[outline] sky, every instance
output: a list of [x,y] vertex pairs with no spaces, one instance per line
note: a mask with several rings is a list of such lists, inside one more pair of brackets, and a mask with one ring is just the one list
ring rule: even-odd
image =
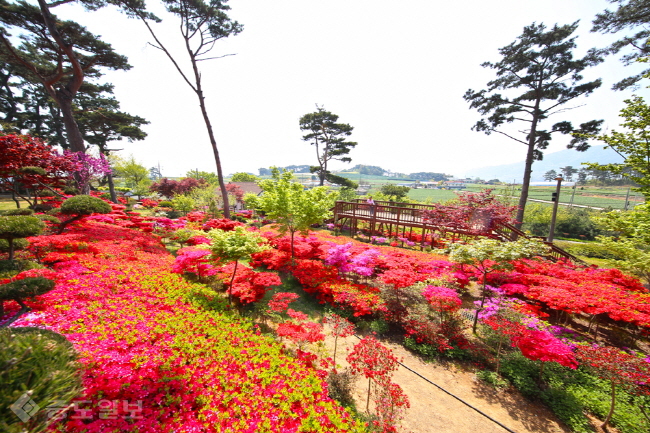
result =
[[[549,26],[579,21],[576,56],[583,55],[590,47],[604,47],[617,36],[590,33],[592,18],[611,5],[605,0],[460,0],[454,1],[404,0],[400,2],[381,0],[230,0],[230,15],[245,27],[241,34],[216,43],[212,55],[225,57],[200,63],[209,115],[216,135],[224,174],[244,171],[257,174],[259,167],[316,164],[315,148],[300,138],[299,118],[321,106],[339,116],[339,121],[355,127],[349,139],[359,144],[349,154],[352,164],[334,163],[332,169],[342,169],[359,164],[378,166],[396,172],[441,172],[463,177],[469,169],[523,161],[527,148],[499,134],[487,135],[470,130],[481,117],[462,97],[468,89],[483,89],[495,75],[494,70],[481,67],[482,62],[499,60],[498,49],[515,41],[525,27],[535,22]],[[76,20],[128,58],[133,68],[128,71],[107,71],[104,80],[113,83],[123,111],[146,118],[151,123],[143,128],[149,134],[145,141],[113,143],[122,157],[132,156],[145,167],[160,165],[163,176],[178,177],[193,169],[216,172],[214,158],[196,96],[161,51],[148,44],[152,40],[143,24],[107,7],[91,14],[72,4],[53,9],[58,18]],[[613,55],[602,64],[584,72],[585,79],[603,78],[603,86],[590,96],[567,106],[576,108],[548,119],[548,125],[564,119],[580,123],[594,119],[605,119],[604,127],[610,130],[619,124],[618,112],[632,92],[613,92],[610,86],[639,68],[623,66]],[[164,21],[153,26],[187,71],[190,64],[182,48],[177,19],[150,1],[150,6]],[[547,152],[563,150],[570,138],[556,137]],[[635,94],[647,94],[644,87]]]

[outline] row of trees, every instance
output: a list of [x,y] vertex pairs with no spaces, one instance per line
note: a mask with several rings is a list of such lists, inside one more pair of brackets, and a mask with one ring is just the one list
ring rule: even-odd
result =
[[[51,10],[70,1],[47,2],[38,0],[38,7],[23,1],[12,2],[0,0],[0,96],[0,112],[3,129],[34,134],[76,152],[86,152],[86,143],[99,145],[102,153],[107,153],[106,142],[120,139],[139,140],[147,136],[139,127],[147,123],[144,119],[119,111],[119,104],[112,95],[112,85],[98,82],[105,70],[127,70],[131,67],[125,57],[115,52],[111,46],[76,22],[59,19]],[[180,20],[180,34],[187,51],[191,73],[186,73],[182,66],[159,40],[153,26],[160,19],[146,10],[144,2],[128,0],[79,1],[87,10],[96,10],[111,5],[116,6],[128,16],[141,20],[151,34],[153,45],[166,55],[183,80],[197,96],[215,158],[219,184],[226,202],[224,212],[229,217],[227,197],[218,149],[206,107],[199,62],[213,58],[210,53],[216,42],[242,32],[242,26],[227,15],[227,0],[163,0],[166,9]]]
[[[650,21],[650,5],[644,0],[609,0],[618,7],[614,11],[606,10],[595,18],[592,32],[614,33],[629,29],[642,29],[632,36],[626,36],[606,49],[591,49],[581,58],[573,58],[576,46],[574,33],[579,22],[566,25],[555,25],[549,29],[543,24],[533,24],[526,27],[516,41],[500,49],[501,60],[495,63],[485,62],[481,66],[496,70],[496,78],[488,83],[486,89],[477,91],[469,89],[463,98],[484,117],[473,126],[474,130],[488,134],[499,133],[526,146],[525,168],[517,218],[520,224],[523,219],[534,161],[541,159],[551,140],[554,133],[569,134],[573,137],[567,146],[582,152],[589,148],[588,140],[595,139],[603,141],[623,155],[627,162],[637,161],[637,157],[625,158],[630,150],[621,140],[635,147],[643,137],[638,135],[633,140],[615,133],[608,136],[598,136],[602,120],[588,120],[576,127],[569,121],[560,121],[543,130],[542,123],[552,115],[565,110],[568,103],[578,98],[588,96],[601,86],[602,80],[585,81],[582,74],[586,69],[602,62],[605,55],[618,53],[625,49],[632,48],[622,59],[626,65],[645,58],[649,54],[648,43],[650,32],[644,28]],[[645,131],[645,126],[634,122],[630,119],[642,117],[644,104],[640,97],[627,101],[628,107],[623,115],[627,120],[625,127]],[[637,165],[632,172],[624,173],[626,163],[622,165],[605,165],[591,164],[589,168],[603,169],[629,177],[642,185],[641,192],[645,191],[641,178],[633,173],[645,174]],[[636,83],[646,75],[649,71],[626,78],[615,85],[614,89],[624,89]],[[509,128],[514,123],[526,125],[522,129]],[[642,146],[648,145],[641,140]]]

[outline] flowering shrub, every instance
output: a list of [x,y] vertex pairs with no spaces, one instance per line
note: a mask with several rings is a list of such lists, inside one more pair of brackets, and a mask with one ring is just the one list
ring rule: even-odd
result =
[[207,221],[201,226],[204,231],[208,231],[212,229],[217,229],[225,231],[231,231],[235,229],[235,227],[244,226],[243,223],[225,218],[220,219],[211,219]]
[[[49,328],[66,335],[80,355],[79,361],[83,366],[84,394],[77,403],[87,417],[69,417],[61,421],[59,427],[62,431],[95,433],[113,431],[145,433],[187,431],[215,432],[222,431],[363,431],[362,426],[327,396],[327,392],[317,372],[302,360],[287,357],[280,346],[236,318],[200,308],[199,299],[215,295],[203,286],[190,284],[169,271],[174,261],[156,238],[140,231],[86,221],[73,228],[70,234],[79,242],[91,242],[97,253],[82,250],[55,265],[59,277],[55,289],[41,296],[48,307],[15,323],[19,326],[30,325]],[[107,419],[97,402],[101,400],[143,402],[137,418],[129,417],[128,408],[117,407],[114,418]],[[47,243],[53,254],[59,252],[52,243]]]

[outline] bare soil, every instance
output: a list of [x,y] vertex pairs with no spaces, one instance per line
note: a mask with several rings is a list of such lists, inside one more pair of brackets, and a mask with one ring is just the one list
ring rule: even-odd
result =
[[[513,431],[519,433],[570,433],[570,430],[559,421],[548,408],[541,404],[529,401],[512,388],[499,390],[477,379],[473,372],[462,370],[450,363],[426,363],[400,345],[383,342],[408,367],[481,411]],[[401,424],[400,431],[416,433],[503,433],[507,430],[405,368],[400,366],[393,376],[392,381],[400,385],[410,401],[410,405]],[[359,340],[353,336],[338,339],[337,358],[339,370],[348,367],[345,356]],[[353,389],[353,394],[359,412],[365,411],[368,386],[368,382],[363,378],[358,378]],[[328,352],[333,355],[334,341],[329,336],[325,343]]]

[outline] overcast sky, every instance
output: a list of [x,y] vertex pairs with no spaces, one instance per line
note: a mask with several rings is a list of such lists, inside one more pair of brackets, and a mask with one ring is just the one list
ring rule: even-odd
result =
[[[241,34],[215,44],[214,55],[237,54],[201,63],[209,113],[214,127],[225,173],[245,171],[257,174],[258,167],[316,164],[315,149],[301,139],[298,119],[321,105],[355,128],[350,139],[359,143],[350,154],[352,164],[376,165],[398,172],[434,171],[463,176],[468,169],[524,160],[526,147],[497,134],[489,136],[470,130],[480,115],[461,98],[467,89],[483,89],[495,72],[480,66],[483,61],[499,61],[498,49],[513,42],[530,23],[565,24],[580,20],[577,55],[582,55],[590,47],[607,45],[613,37],[590,33],[592,18],[610,4],[604,0],[460,0],[454,1],[404,0],[400,2],[379,0],[230,0],[231,16],[245,26]],[[83,13],[78,6],[62,6],[53,10],[61,19],[76,19],[127,57],[134,68],[127,72],[107,72],[106,80],[113,83],[123,110],[148,119],[146,141],[116,143],[122,156],[134,155],[146,167],[160,164],[164,176],[181,176],[191,169],[215,171],[214,159],[196,97],[160,51],[147,44],[151,40],[142,24],[108,8],[92,13]],[[611,129],[619,124],[618,112],[631,92],[613,92],[610,85],[633,72],[613,57],[584,74],[587,79],[602,77],[605,84],[591,96],[572,105],[584,105],[547,121],[606,119],[605,126]],[[164,21],[154,26],[184,65],[187,58],[181,47],[176,18],[161,12],[155,3],[150,4]],[[557,136],[548,151],[562,150],[569,139]],[[648,93],[645,87],[636,94]],[[345,168],[341,162],[333,168]]]

